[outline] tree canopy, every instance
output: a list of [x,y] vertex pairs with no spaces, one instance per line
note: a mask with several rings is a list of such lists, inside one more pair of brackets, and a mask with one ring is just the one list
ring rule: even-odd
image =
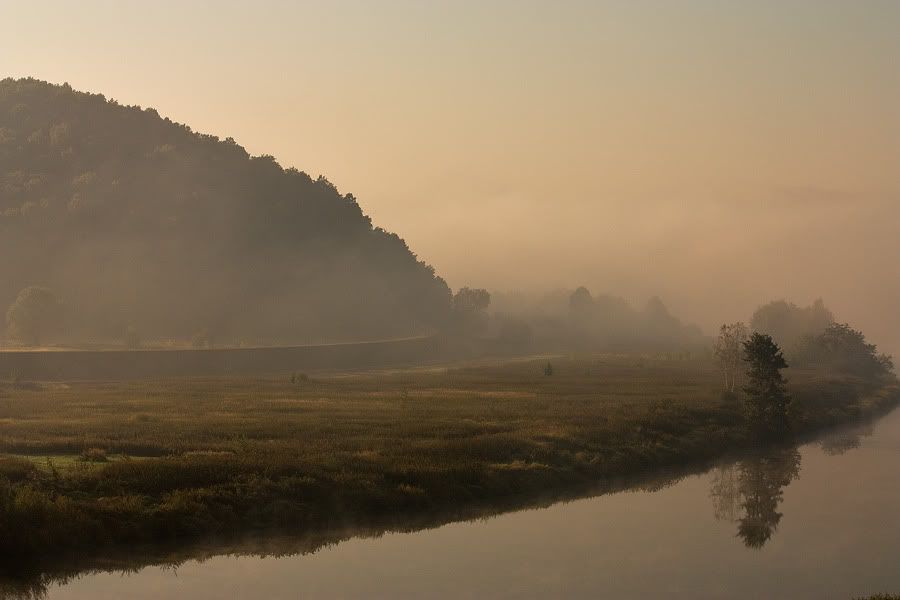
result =
[[817,299],[812,305],[804,307],[782,300],[773,301],[758,308],[752,316],[750,324],[752,330],[770,335],[773,339],[777,343],[789,353],[793,352],[797,345],[804,337],[821,333],[834,319],[832,312],[826,307],[821,299]]
[[340,193],[328,179],[281,167],[272,156],[252,156],[233,140],[198,133],[160,116],[155,110],[124,106],[105,97],[31,79],[0,80],[0,249],[7,258],[0,266],[0,304],[9,306],[21,289],[37,284],[55,290],[73,317],[70,335],[80,339],[121,340],[130,329],[151,337],[188,339],[197,331],[206,330],[220,340],[312,341],[416,334],[438,327],[450,315],[450,290],[429,265],[418,259],[399,236],[373,226],[353,195]]
[[609,295],[593,296],[587,288],[579,287],[568,296],[568,334],[572,342],[585,349],[599,350],[652,349],[668,349],[683,348],[705,343],[702,333],[696,326],[684,324],[671,313],[659,297],[650,297],[642,310],[636,309],[625,299]]
[[786,389],[786,381],[781,371],[788,366],[780,348],[769,335],[755,332],[743,343],[744,351],[744,360],[748,364],[747,383],[744,388],[747,398],[746,402],[749,426],[753,432],[760,436],[775,437],[783,436],[789,431],[788,410],[790,399]]
[[846,374],[850,374],[865,378],[870,378],[888,374],[894,369],[892,359],[887,355],[878,353],[875,345],[868,343],[863,333],[850,327],[848,324],[832,323],[822,333],[804,338],[798,347],[797,360],[805,366],[811,366]]

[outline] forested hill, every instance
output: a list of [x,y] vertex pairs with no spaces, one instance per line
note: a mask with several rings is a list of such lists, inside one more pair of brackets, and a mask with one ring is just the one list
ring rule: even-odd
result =
[[29,285],[50,289],[61,301],[64,323],[57,335],[63,341],[113,341],[127,335],[157,340],[208,336],[218,343],[323,341],[411,335],[427,331],[446,318],[451,298],[448,286],[395,235],[373,226],[352,195],[343,195],[326,179],[282,167],[270,156],[252,157],[233,140],[193,132],[189,127],[161,117],[155,110],[124,106],[106,98],[31,79],[0,81],[0,302],[3,312]]

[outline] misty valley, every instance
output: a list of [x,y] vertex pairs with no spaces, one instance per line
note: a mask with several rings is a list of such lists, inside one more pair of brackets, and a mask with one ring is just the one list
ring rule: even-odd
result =
[[[543,359],[312,377],[115,383],[31,384],[4,396],[5,453],[0,463],[6,482],[3,591],[12,598],[219,597],[237,588],[243,594],[364,596],[376,584],[380,595],[434,595],[434,586],[476,596],[500,593],[509,583],[522,594],[620,594],[636,588],[649,595],[691,589],[690,580],[703,576],[704,592],[754,598],[789,589],[872,590],[895,582],[882,568],[881,552],[900,541],[893,512],[900,493],[895,481],[900,435],[898,412],[878,418],[896,404],[896,386],[868,391],[846,387],[826,404],[821,399],[829,393],[811,373],[794,373],[790,389],[807,418],[796,421],[794,441],[748,445],[738,406],[719,397],[719,373],[698,360],[606,354],[590,359],[557,359],[549,376]],[[849,540],[854,562],[827,553],[829,536]],[[767,573],[776,566],[795,574],[787,580],[773,580]],[[517,571],[523,559],[538,565],[526,575]],[[858,493],[874,499],[860,513]],[[646,579],[645,569],[658,570],[667,577]],[[562,588],[548,574],[567,573]],[[450,585],[462,570],[474,576]],[[474,557],[461,548],[480,548]],[[611,568],[622,577],[602,575]]]
[[892,357],[871,340],[891,339],[890,325],[865,333],[831,302],[759,298],[750,314],[734,314],[714,328],[693,324],[658,295],[627,295],[581,282],[523,290],[450,284],[401,237],[374,224],[357,199],[326,178],[283,166],[271,155],[253,155],[233,139],[198,133],[158,112],[28,77],[0,79],[0,304],[4,319],[0,336],[0,598],[109,598],[330,597],[893,598],[882,593],[899,589],[900,425],[900,387]]

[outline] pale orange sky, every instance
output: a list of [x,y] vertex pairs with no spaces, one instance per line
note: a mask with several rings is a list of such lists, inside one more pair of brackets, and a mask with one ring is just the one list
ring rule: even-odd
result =
[[469,2],[163,2],[101,1],[61,2],[0,0],[0,76],[32,76],[106,94],[122,103],[148,106],[199,131],[233,137],[253,154],[273,154],[282,164],[329,177],[343,192],[352,192],[378,225],[397,232],[454,287],[472,285],[503,289],[588,285],[594,291],[621,294],[638,301],[659,293],[677,313],[711,330],[719,320],[746,319],[757,304],[776,296],[805,303],[821,295],[836,313],[895,350],[900,350],[900,41],[900,1]]

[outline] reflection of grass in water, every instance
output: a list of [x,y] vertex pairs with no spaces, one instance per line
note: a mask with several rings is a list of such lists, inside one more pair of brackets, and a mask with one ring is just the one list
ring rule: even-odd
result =
[[[513,507],[556,490],[586,489],[597,482],[662,467],[706,460],[746,444],[738,403],[720,399],[718,373],[704,363],[661,359],[605,356],[587,359],[554,359],[553,377],[544,375],[545,360],[456,369],[367,374],[303,380],[239,379],[112,383],[78,383],[51,389],[6,389],[1,400],[5,421],[0,428],[0,451],[25,457],[0,461],[0,563],[80,549],[102,554],[108,544],[160,543],[255,530],[303,532],[386,526],[438,513],[444,521],[471,513],[473,507]],[[798,399],[794,422],[806,430],[843,420],[893,401],[887,390],[862,396],[859,382],[841,381],[841,395],[818,393],[833,383],[797,372],[792,381]],[[105,461],[81,459],[90,449],[103,449]],[[818,410],[820,397],[828,397],[827,410]]]
[[346,525],[334,529],[318,530],[312,529],[304,533],[285,534],[281,531],[261,531],[235,537],[209,537],[196,541],[174,540],[150,545],[120,546],[107,550],[104,556],[79,555],[38,565],[28,565],[24,571],[15,566],[0,571],[0,598],[44,598],[50,585],[63,586],[70,581],[90,573],[111,573],[132,574],[150,566],[174,572],[189,561],[203,562],[218,556],[281,557],[307,555],[352,539],[375,539],[389,533],[410,533],[441,526],[453,521],[483,521],[513,510],[544,508],[559,502],[594,495],[624,491],[656,492],[674,485],[686,475],[696,473],[695,467],[665,469],[659,472],[619,478],[586,489],[546,493],[540,498],[500,499],[496,502],[473,503],[470,507],[410,516],[381,524],[361,527]]

